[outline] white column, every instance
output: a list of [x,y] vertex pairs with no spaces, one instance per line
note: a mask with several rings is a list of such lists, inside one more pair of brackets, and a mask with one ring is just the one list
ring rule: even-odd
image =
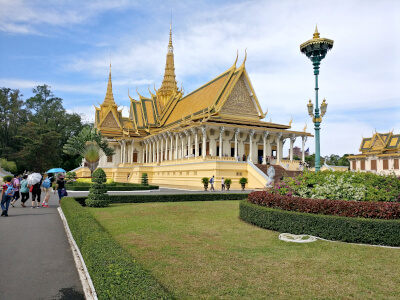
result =
[[168,131],[168,135],[170,138],[170,149],[169,156],[169,160],[172,161],[173,157],[173,135],[169,132]]
[[168,153],[169,155],[168,148],[168,135],[167,133],[163,133],[163,136],[165,140],[165,151],[164,160],[168,161]]
[[249,156],[248,160],[251,162],[252,162],[252,158],[253,154],[252,156],[253,148],[253,140],[254,132],[256,132],[252,129],[253,130],[250,130],[249,134],[250,140],[249,138],[250,144],[250,149]]
[[293,145],[296,139],[296,138],[295,134],[291,134],[290,139],[290,160],[292,163],[293,159]]
[[234,155],[236,160],[238,156],[238,140],[237,140],[239,132],[241,131],[239,130],[241,129],[237,128],[233,131],[235,132],[235,146]]
[[279,132],[277,135],[276,139],[277,147],[277,165],[280,165],[280,159],[281,161],[280,152],[280,144],[282,136],[282,132]]
[[162,136],[160,136],[160,157],[159,161],[162,162],[163,160],[163,141],[164,141]]
[[175,160],[179,159],[178,158],[178,136],[180,136],[176,133],[174,133],[175,139],[175,153],[174,151]]
[[202,126],[201,128],[203,137],[201,138],[203,139],[202,144],[202,155],[204,159],[206,156],[206,126]]
[[184,157],[185,150],[184,143],[184,133],[180,133],[179,135],[181,140],[181,152],[180,150],[181,154],[181,159],[185,158]]
[[153,163],[156,162],[156,141],[154,137],[152,140],[152,161]]
[[263,155],[262,164],[266,165],[267,161],[266,162],[267,150],[267,146],[266,144],[269,133],[269,131],[265,131],[263,135]]
[[[127,160],[131,162],[129,163],[133,163],[133,159],[134,147],[134,140],[131,140],[131,151],[130,158],[131,159]],[[139,154],[137,157],[138,163],[139,161]]]
[[145,160],[145,153],[147,153],[147,146],[146,141],[143,141],[142,144],[142,163],[143,163],[147,162]]
[[184,132],[187,138],[186,143],[185,152],[187,152],[187,156],[189,160],[190,157],[190,149],[189,151],[190,145],[190,132],[189,130],[185,130]]
[[193,134],[194,134],[195,140],[195,157],[198,157],[199,153],[198,135],[198,133],[196,129],[193,128],[191,129]]
[[221,128],[220,126],[219,142],[219,156],[221,160],[222,157],[222,153],[223,149],[222,144],[222,136],[225,129],[223,125]]
[[305,144],[307,140],[307,136],[302,136],[302,162],[305,163]]

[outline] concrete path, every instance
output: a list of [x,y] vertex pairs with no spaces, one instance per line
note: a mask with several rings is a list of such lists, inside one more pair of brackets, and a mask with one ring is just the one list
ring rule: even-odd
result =
[[51,208],[31,208],[31,200],[26,201],[27,208],[22,208],[18,199],[14,209],[10,204],[9,217],[0,217],[0,223],[0,298],[9,300],[18,299],[66,299],[70,300],[85,299],[83,290],[63,225],[57,210],[58,204],[58,197],[52,194],[49,204]]

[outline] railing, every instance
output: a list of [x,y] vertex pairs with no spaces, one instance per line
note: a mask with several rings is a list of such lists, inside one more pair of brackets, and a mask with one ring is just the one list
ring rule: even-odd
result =
[[181,158],[170,160],[163,160],[162,162],[158,162],[144,163],[143,164],[139,163],[139,165],[153,166],[158,165],[180,164],[208,161],[238,161],[233,157],[227,157],[211,156],[206,156],[204,159],[201,155],[196,157],[189,157]]

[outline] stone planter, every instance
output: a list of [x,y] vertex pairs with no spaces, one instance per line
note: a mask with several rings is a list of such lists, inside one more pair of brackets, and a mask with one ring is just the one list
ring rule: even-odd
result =
[[242,190],[243,192],[245,188],[245,184],[243,183],[241,184]]

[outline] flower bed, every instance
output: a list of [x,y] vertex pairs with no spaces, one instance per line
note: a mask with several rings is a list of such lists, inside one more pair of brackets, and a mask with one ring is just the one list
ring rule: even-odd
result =
[[249,194],[248,199],[249,202],[266,207],[275,208],[288,211],[294,211],[307,213],[339,216],[348,217],[356,217],[380,219],[400,219],[400,203],[364,201],[346,201],[322,199],[308,199],[277,194],[264,191],[257,191]]
[[345,172],[339,172],[325,171],[316,173],[305,171],[295,179],[291,178],[285,178],[282,182],[277,182],[271,190],[272,193],[277,194],[316,199],[348,200],[365,201],[377,201],[400,202],[400,180],[394,175],[382,175],[370,173],[353,172],[349,171]]

